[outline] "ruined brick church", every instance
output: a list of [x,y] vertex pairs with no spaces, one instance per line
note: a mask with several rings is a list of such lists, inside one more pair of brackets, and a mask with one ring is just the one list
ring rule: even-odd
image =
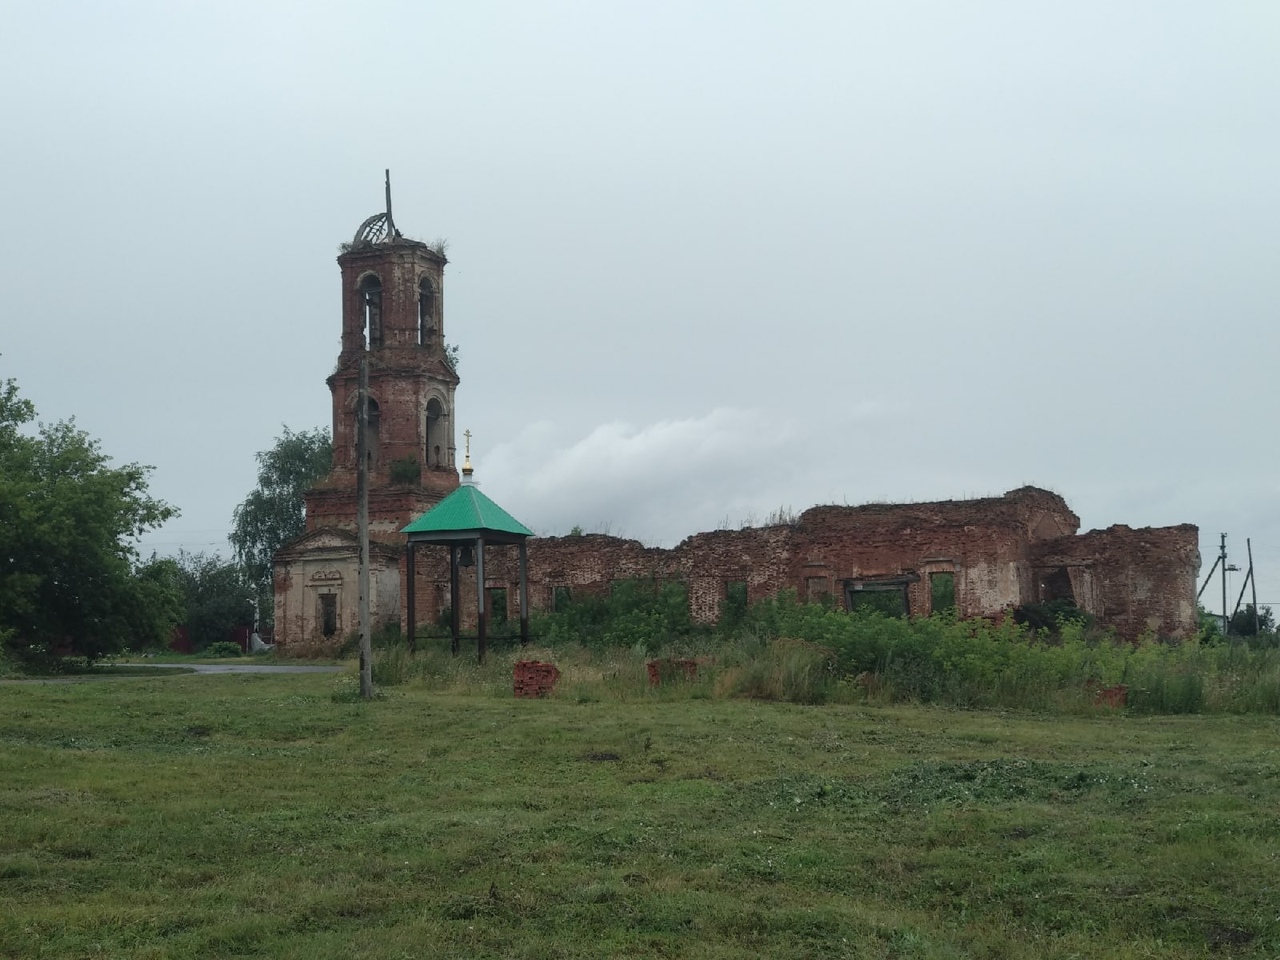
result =
[[[997,497],[901,505],[817,506],[784,525],[694,534],[672,549],[648,548],[636,541],[601,535],[533,538],[528,544],[528,591],[532,609],[552,609],[578,593],[605,591],[617,580],[644,579],[683,583],[695,622],[715,623],[728,599],[749,603],[791,588],[804,598],[919,617],[950,608],[963,617],[996,617],[1025,604],[1068,599],[1129,638],[1148,632],[1171,639],[1197,630],[1196,581],[1200,563],[1196,526],[1133,529],[1122,525],[1080,534],[1078,518],[1059,495],[1030,486]],[[460,485],[455,459],[455,392],[459,382],[444,343],[444,251],[404,237],[395,228],[389,210],[366,220],[338,258],[342,287],[342,335],[337,367],[327,380],[332,396],[333,469],[306,497],[306,530],[276,553],[274,567],[276,640],[284,650],[334,648],[357,628],[356,403],[360,358],[368,353],[370,394],[368,431],[371,606],[375,622],[406,621],[411,590],[419,623],[435,623],[448,604],[450,572],[447,556],[420,556],[408,584],[404,527]],[[497,613],[516,595],[517,565],[514,548],[496,551],[484,567],[486,608]],[[475,623],[478,587],[472,567],[460,611],[463,623]]]

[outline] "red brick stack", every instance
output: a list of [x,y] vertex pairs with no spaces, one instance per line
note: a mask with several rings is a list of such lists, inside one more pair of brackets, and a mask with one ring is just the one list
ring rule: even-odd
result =
[[534,698],[545,697],[551,692],[560,676],[560,672],[554,664],[537,661],[518,661],[514,667],[514,696],[519,697]]

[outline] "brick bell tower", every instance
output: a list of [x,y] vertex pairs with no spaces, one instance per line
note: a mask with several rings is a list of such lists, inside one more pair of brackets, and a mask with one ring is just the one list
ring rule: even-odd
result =
[[326,379],[332,395],[333,464],[329,474],[305,495],[306,530],[277,551],[273,560],[275,639],[283,650],[332,654],[357,627],[359,591],[356,473],[357,399],[361,359],[369,357],[368,453],[370,604],[375,625],[400,619],[401,568],[407,538],[398,531],[460,485],[455,465],[454,396],[459,379],[447,356],[443,320],[443,272],[447,261],[441,249],[403,237],[392,220],[388,174],[385,212],[366,219],[338,257],[342,287],[342,338],[336,370]]
[[356,529],[356,420],[360,358],[367,349],[369,360],[369,510],[371,538],[402,545],[400,529],[460,485],[455,465],[454,396],[459,379],[447,355],[444,336],[443,273],[447,260],[442,250],[402,236],[392,220],[388,180],[386,212],[366,219],[338,257],[342,286],[342,337],[336,369],[326,380],[332,394],[333,471],[306,498],[307,531],[325,528]]

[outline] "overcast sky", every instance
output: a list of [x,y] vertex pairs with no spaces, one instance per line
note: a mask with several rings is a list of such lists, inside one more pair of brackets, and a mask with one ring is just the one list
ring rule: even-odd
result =
[[74,416],[117,460],[153,463],[152,491],[183,510],[146,548],[225,549],[233,507],[255,486],[255,456],[282,431],[326,424],[340,328],[338,245],[382,205],[382,168],[392,168],[396,222],[408,236],[449,240],[444,329],[461,354],[457,424],[474,432],[477,474],[487,492],[540,534],[604,528],[654,544],[812,504],[988,496],[1029,482],[1060,492],[1089,527],[1199,524],[1206,574],[1225,530],[1236,564],[1252,536],[1262,601],[1280,605],[1280,486],[1275,421],[1279,398],[1280,6],[1273,2],[796,2],[230,2],[4,3],[0,75],[6,134],[0,160],[0,377],[14,376],[46,421]]

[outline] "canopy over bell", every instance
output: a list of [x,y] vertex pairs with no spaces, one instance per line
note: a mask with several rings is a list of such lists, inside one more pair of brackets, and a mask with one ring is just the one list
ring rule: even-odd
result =
[[478,655],[484,661],[488,629],[486,605],[485,548],[491,545],[517,545],[519,561],[520,639],[523,645],[529,638],[529,617],[526,540],[533,535],[531,530],[519,522],[480,490],[470,477],[469,434],[464,483],[432,508],[401,529],[407,537],[407,592],[408,638],[411,651],[416,649],[415,599],[416,595],[414,548],[424,543],[450,547],[451,649],[456,655],[459,649],[460,619],[459,568],[475,567]]

